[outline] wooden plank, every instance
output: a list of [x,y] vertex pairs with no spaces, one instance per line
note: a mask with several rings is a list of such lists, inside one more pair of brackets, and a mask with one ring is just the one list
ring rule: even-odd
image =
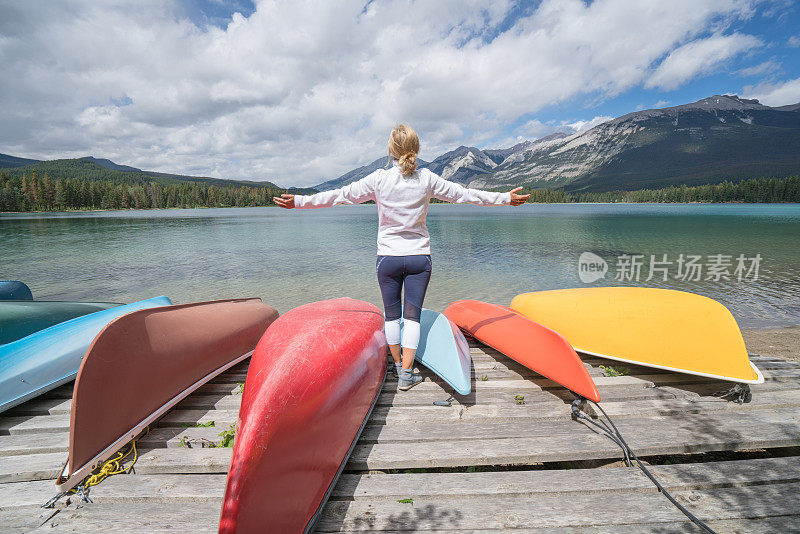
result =
[[[348,463],[349,470],[372,470],[453,467],[481,465],[535,465],[536,463],[591,459],[621,458],[621,453],[618,447],[606,437],[596,434],[576,422],[572,427],[564,426],[563,432],[555,435],[552,428],[546,428],[549,433],[538,434],[538,425],[525,426],[528,436],[455,440],[452,436],[470,436],[470,426],[463,424],[448,437],[440,437],[447,432],[447,425],[408,428],[408,434],[429,436],[431,441],[398,441],[357,444]],[[796,446],[800,445],[800,421],[795,413],[794,420],[787,420],[784,414],[778,413],[773,420],[739,414],[731,416],[688,414],[673,417],[618,420],[617,425],[635,452],[641,456]],[[373,436],[369,426],[365,431],[365,440]],[[476,429],[475,434],[487,431],[483,427]],[[392,433],[391,438],[397,438],[401,433]],[[390,430],[379,429],[379,435]]]
[[68,448],[68,434],[64,432],[57,433],[19,434],[0,436],[0,466],[4,460],[4,457],[17,455],[38,454],[43,453],[66,452]]
[[[488,499],[467,497],[447,500],[414,499],[413,505],[389,501],[378,504],[358,501],[348,502],[340,501],[328,503],[317,527],[317,532],[426,530],[517,529],[535,525],[539,528],[570,527],[591,527],[622,524],[684,522],[685,517],[662,496],[656,493],[622,493],[613,495],[613,507],[609,508],[609,495],[601,492],[574,495],[569,500],[560,494],[540,494],[533,497],[517,496]],[[703,520],[782,516],[797,508],[796,492],[800,490],[800,483],[714,489],[703,492],[689,491],[676,493],[676,498],[692,507],[693,512]]]
[[39,397],[24,403],[2,414],[2,418],[11,417],[18,417],[36,415],[48,415],[69,414],[71,407],[71,397],[67,398],[49,398]]
[[[193,502],[203,502],[213,506],[221,506],[225,490],[227,475],[223,473],[219,474],[160,474],[148,475],[137,472],[136,474],[123,474],[110,477],[91,489],[90,496],[93,502],[102,504],[113,503],[124,504],[132,502],[147,502],[167,504]],[[7,484],[0,484],[0,511],[4,511],[41,505],[56,494],[56,487],[51,479]],[[66,503],[66,498],[61,498],[60,503]],[[165,512],[170,508],[164,506]]]
[[[6,512],[0,512],[0,519],[4,532],[123,532],[130,533],[153,532],[173,532],[216,533],[218,528],[220,509],[204,503],[181,503],[177,506],[167,507],[162,503],[143,502],[124,504],[88,504],[78,508],[74,505],[56,510],[44,510],[40,508],[18,509]],[[40,526],[41,522],[53,515]]]
[[[534,436],[552,438],[551,442],[555,445],[584,429],[584,424],[567,419],[558,421],[538,421],[532,424],[521,424],[517,422],[497,423],[465,422],[457,426],[447,423],[429,423],[405,426],[401,425],[379,425],[369,424],[363,430],[359,443],[397,443],[402,442],[421,443],[427,441],[454,440],[452,441],[509,438],[524,438]],[[662,417],[631,417],[615,422],[627,440],[627,435],[622,429],[628,430],[634,436],[640,434],[639,427],[666,428],[668,424],[689,433],[712,434],[710,425],[720,425],[720,439],[727,437],[722,432],[723,427],[732,436],[738,427],[747,425],[754,429],[757,427],[765,431],[764,439],[768,441],[773,426],[781,425],[788,429],[793,429],[800,434],[800,420],[797,415],[792,419],[788,419],[785,412],[777,409],[746,413],[727,413]],[[659,439],[672,441],[669,433],[665,436],[660,436]]]
[[[678,380],[682,388],[661,385],[656,387],[652,381],[632,376],[595,377],[596,384],[604,401],[627,400],[640,400],[651,398],[695,397],[715,393],[730,388],[729,384],[717,381],[707,381],[695,383],[689,386]],[[491,404],[508,402],[508,394],[545,391],[564,400],[572,400],[575,395],[559,384],[546,379],[528,380],[476,380],[473,384],[473,393],[467,396],[455,395],[455,402],[462,404]],[[409,393],[397,392],[396,381],[387,381],[377,402],[381,406],[409,406],[430,404],[451,394],[450,387],[429,372],[423,371],[426,381]],[[227,393],[195,393],[180,403],[175,409],[205,409],[238,410],[242,395],[230,393],[237,388],[229,387]],[[70,414],[71,399],[34,399],[6,413],[5,417]],[[770,381],[752,388],[756,395],[771,391],[783,391],[800,388],[800,383]],[[531,401],[546,398],[533,395]]]
[[[459,499],[463,497],[481,497],[548,494],[580,494],[600,492],[626,493],[657,492],[655,486],[636,468],[614,467],[601,469],[512,471],[464,473],[359,474],[343,474],[331,494],[331,500],[394,501],[405,498],[411,490],[415,498]],[[800,464],[795,457],[652,466],[650,470],[669,491],[697,490],[723,487],[800,482]],[[164,504],[202,501],[217,506],[221,506],[226,480],[226,474],[172,474],[148,475],[138,474],[113,476],[92,489],[91,498],[96,503],[159,502]],[[51,480],[0,485],[0,511],[39,505],[55,495],[55,488]]]
[[[687,519],[683,521],[673,521],[666,523],[640,523],[629,525],[603,525],[574,527],[495,529],[458,529],[459,534],[497,534],[505,532],[512,532],[516,534],[662,534],[684,534],[702,531]],[[717,520],[705,521],[715,532],[737,534],[767,534],[797,532],[797,526],[800,522],[800,515],[787,516]],[[423,530],[429,534],[453,534],[453,530]],[[339,531],[343,533],[363,532],[364,531]]]
[[[464,497],[530,495],[560,493],[564,494],[604,492],[656,492],[656,487],[638,468],[612,467],[599,469],[579,469],[481,472],[463,473],[343,474],[330,496],[332,500],[346,500],[393,501],[406,498],[410,490],[415,498],[457,499]],[[692,489],[699,490],[721,487],[761,484],[800,482],[800,463],[797,457],[654,466],[648,467],[668,491]]]
[[[136,472],[143,474],[181,473],[226,473],[229,467],[232,448],[160,448],[140,451],[138,460],[135,465]],[[55,479],[67,457],[62,453],[47,453],[43,454],[21,455],[5,457],[0,464],[0,483],[7,483],[51,479]]]
[[55,479],[67,458],[65,453],[49,453],[25,455],[18,455],[3,457],[0,463],[0,483],[4,483],[51,479]]
[[[227,427],[216,427],[156,428],[152,429],[150,433],[140,438],[137,442],[142,448],[181,447],[200,447],[220,442],[219,433]],[[8,456],[37,454],[53,452],[62,452],[66,455],[68,448],[68,435],[64,433],[43,433],[41,434],[24,434],[5,436],[0,436],[0,466],[2,466],[3,458]]]
[[[241,401],[241,394],[234,394],[239,389],[234,385],[221,385],[207,384],[179,404],[177,408],[204,408],[237,409]],[[35,415],[48,415],[69,414],[71,406],[71,398],[63,399],[38,398],[25,403],[5,413],[2,417],[15,417]],[[548,389],[565,389],[561,385],[549,380],[541,379],[536,382],[521,379],[517,380],[476,380],[473,386],[475,391],[506,389],[542,391]],[[632,387],[640,388],[655,385],[651,382],[630,376],[619,376],[617,377],[597,377],[596,382],[600,392]],[[442,387],[443,382],[429,380],[414,389],[414,394],[396,396],[392,398],[384,397],[379,403],[385,404],[413,401],[419,392],[432,391],[449,395],[450,387]],[[387,393],[397,393],[396,381],[385,382],[383,391]],[[416,404],[430,402],[425,398],[424,402],[412,402]],[[424,371],[429,378],[433,375],[428,371]],[[437,398],[429,400],[441,400]]]
[[[506,404],[455,405],[450,407],[426,406],[394,406],[390,407],[378,406],[374,409],[370,420],[371,424],[402,424],[442,422],[460,423],[465,422],[482,422],[486,423],[565,420],[571,417],[570,404],[558,399],[552,401],[528,402],[525,394],[526,400],[524,405],[518,405],[512,395]],[[603,402],[604,409],[613,417],[633,417],[645,415],[659,416],[724,412],[745,412],[755,410],[785,408],[797,409],[800,398],[800,391],[794,390],[786,392],[775,392],[754,396],[752,402],[741,405],[724,399],[707,397],[626,401],[616,402]],[[198,413],[190,416],[196,417],[202,414]]]

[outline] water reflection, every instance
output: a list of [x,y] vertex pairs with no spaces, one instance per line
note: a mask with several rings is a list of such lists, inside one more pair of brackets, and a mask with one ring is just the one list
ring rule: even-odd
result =
[[[284,311],[306,302],[345,295],[380,304],[374,272],[376,209],[373,205],[300,212],[268,208],[101,212],[70,214],[0,214],[0,277],[28,281],[38,299],[131,301],[163,293],[180,302],[239,296],[259,296]],[[440,310],[454,299],[473,298],[506,304],[518,292],[583,286],[577,275],[577,257],[584,251],[593,251],[612,265],[621,254],[644,254],[641,285],[698,292],[725,303],[744,327],[800,324],[800,205],[584,205],[534,205],[515,208],[433,205],[429,217],[434,260],[433,277],[425,305]],[[681,254],[763,256],[758,281],[654,280],[645,283],[650,254],[674,260]],[[613,280],[614,270],[593,285],[631,285]]]

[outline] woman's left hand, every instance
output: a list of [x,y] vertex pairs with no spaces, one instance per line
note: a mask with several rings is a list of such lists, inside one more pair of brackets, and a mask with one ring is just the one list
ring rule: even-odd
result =
[[283,194],[279,197],[272,197],[275,204],[283,208],[287,209],[291,209],[295,208],[295,203],[294,199],[295,195],[289,194]]
[[522,190],[522,187],[518,187],[510,190],[511,200],[511,206],[518,206],[525,203],[529,199],[531,195],[527,194],[523,195],[517,194],[517,192]]

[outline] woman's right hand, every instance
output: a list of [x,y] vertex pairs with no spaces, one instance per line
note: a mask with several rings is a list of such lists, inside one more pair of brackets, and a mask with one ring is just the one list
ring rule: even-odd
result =
[[531,195],[527,194],[521,195],[516,193],[522,190],[522,187],[518,187],[510,190],[511,201],[510,206],[518,206],[525,203],[529,199]]
[[275,204],[283,208],[287,209],[291,209],[295,208],[295,203],[294,199],[295,195],[291,194],[283,194],[279,197],[272,197]]

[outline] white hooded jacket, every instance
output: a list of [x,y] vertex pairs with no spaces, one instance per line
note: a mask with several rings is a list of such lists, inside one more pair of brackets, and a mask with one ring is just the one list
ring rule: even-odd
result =
[[498,193],[466,188],[459,184],[445,180],[428,169],[421,169],[408,176],[403,176],[397,164],[389,169],[380,169],[357,181],[338,189],[305,196],[295,195],[295,207],[301,209],[330,207],[340,204],[357,204],[375,200],[378,207],[379,225],[377,241],[378,255],[395,256],[430,254],[430,237],[425,223],[430,199],[434,198],[454,203],[469,203],[485,206],[495,206],[510,205],[511,193]]

